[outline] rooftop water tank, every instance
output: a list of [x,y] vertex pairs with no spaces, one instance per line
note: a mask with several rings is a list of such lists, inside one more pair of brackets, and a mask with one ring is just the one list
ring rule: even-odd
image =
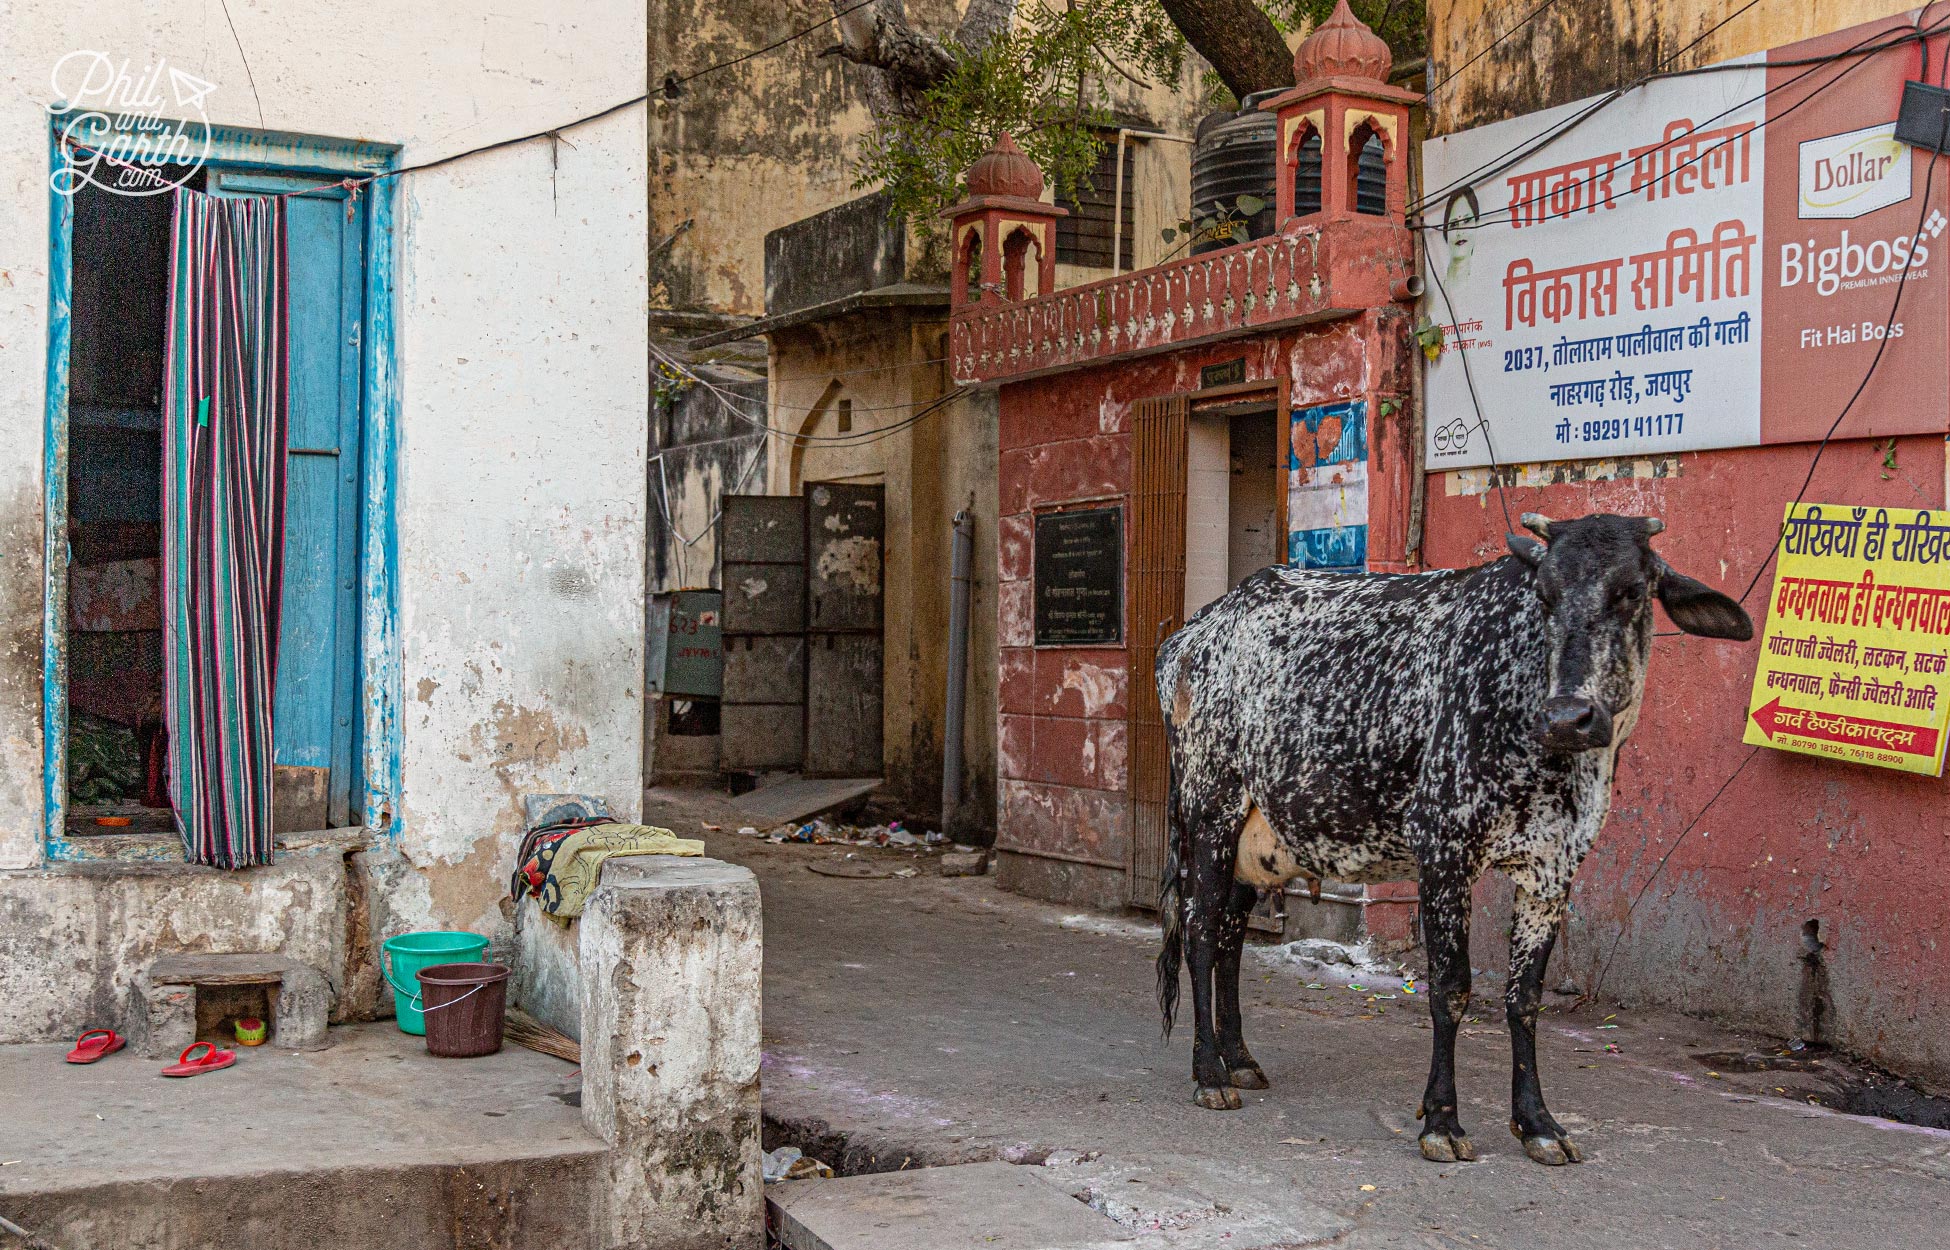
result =
[[1208,114],[1196,127],[1191,170],[1192,217],[1194,222],[1227,209],[1229,218],[1239,218],[1235,203],[1242,194],[1257,197],[1266,205],[1229,236],[1200,238],[1190,249],[1194,255],[1273,234],[1277,224],[1274,204],[1277,143],[1277,116],[1260,110],[1257,104],[1278,94],[1278,90],[1248,95],[1239,111]]

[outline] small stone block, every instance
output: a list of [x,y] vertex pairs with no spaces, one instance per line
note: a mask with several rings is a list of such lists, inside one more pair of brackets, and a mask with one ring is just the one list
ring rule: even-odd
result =
[[981,851],[971,852],[951,852],[940,856],[940,872],[943,877],[976,876],[983,875],[987,867],[988,857],[986,853]]
[[1056,1188],[1033,1167],[994,1162],[910,1170],[836,1179],[788,1182],[768,1188],[767,1195],[782,1246],[791,1250],[915,1250],[1097,1250],[1107,1244],[1137,1241],[1137,1234]]

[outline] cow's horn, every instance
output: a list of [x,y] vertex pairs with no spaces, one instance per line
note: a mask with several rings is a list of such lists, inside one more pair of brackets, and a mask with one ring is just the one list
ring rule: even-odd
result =
[[1548,541],[1551,536],[1550,531],[1553,523],[1551,519],[1539,513],[1523,513],[1520,518],[1522,525],[1540,537]]
[[1647,537],[1658,535],[1666,529],[1666,524],[1661,518],[1653,517],[1641,518]]

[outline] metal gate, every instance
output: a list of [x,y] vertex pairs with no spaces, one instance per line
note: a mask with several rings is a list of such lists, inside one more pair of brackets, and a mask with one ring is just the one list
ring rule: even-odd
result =
[[1153,909],[1159,897],[1169,836],[1166,815],[1170,760],[1153,675],[1158,645],[1182,623],[1185,576],[1185,513],[1188,398],[1176,396],[1138,401],[1134,408],[1133,481],[1128,608],[1130,672],[1128,708],[1132,824],[1128,867],[1129,899],[1135,905]]
[[722,518],[724,680],[721,703],[722,767],[728,771],[797,770],[812,776],[878,776],[882,773],[884,487],[816,482],[800,496],[726,496]]

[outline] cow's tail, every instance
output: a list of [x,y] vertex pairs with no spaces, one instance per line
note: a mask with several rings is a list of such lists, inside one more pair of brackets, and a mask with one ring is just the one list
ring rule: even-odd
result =
[[1166,811],[1167,849],[1160,892],[1159,909],[1163,932],[1162,948],[1157,959],[1157,994],[1162,1017],[1162,1032],[1167,1041],[1172,1031],[1180,990],[1180,972],[1183,948],[1183,901],[1181,888],[1182,840],[1182,825],[1175,771],[1168,779]]

